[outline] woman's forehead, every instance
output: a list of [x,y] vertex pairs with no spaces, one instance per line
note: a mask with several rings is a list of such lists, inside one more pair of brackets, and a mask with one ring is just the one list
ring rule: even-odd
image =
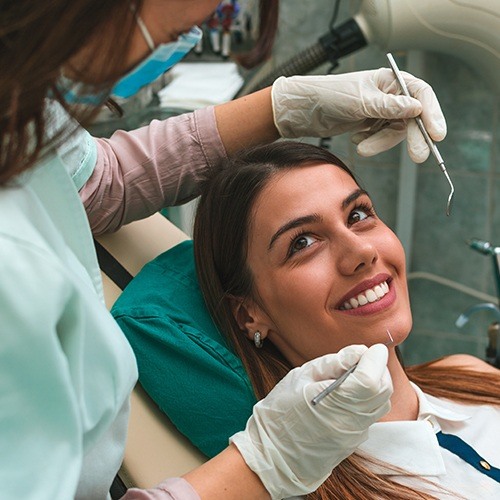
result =
[[347,172],[335,165],[327,164],[322,164],[313,166],[289,169],[276,173],[271,177],[254,202],[248,222],[248,243],[256,238],[262,241],[267,240],[282,226],[295,219],[318,217],[325,219],[335,215],[341,210],[345,199],[360,188],[355,181]]
[[346,193],[358,188],[356,181],[344,170],[336,165],[328,164],[315,164],[282,170],[272,175],[257,197],[254,204],[254,215],[262,209],[268,211],[270,206],[278,210],[286,206],[308,202],[320,201],[323,196],[330,198],[343,197]]

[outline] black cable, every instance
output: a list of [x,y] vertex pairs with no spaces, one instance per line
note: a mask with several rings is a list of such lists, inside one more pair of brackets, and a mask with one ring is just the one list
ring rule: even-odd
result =
[[367,43],[361,30],[354,18],[349,19],[333,29],[339,12],[340,0],[336,0],[329,30],[313,44],[286,61],[251,85],[242,88],[236,97],[239,97],[271,85],[280,76],[289,76],[306,74],[313,70],[317,67],[326,62],[331,62],[330,73],[338,64],[338,59],[364,47]]
[[[332,17],[329,24],[329,34],[333,34],[335,29],[334,26],[336,22],[338,16],[340,5],[340,0],[336,0],[334,6]],[[335,70],[338,65],[338,61],[334,60],[331,65],[329,69],[327,70],[327,74],[331,73]]]

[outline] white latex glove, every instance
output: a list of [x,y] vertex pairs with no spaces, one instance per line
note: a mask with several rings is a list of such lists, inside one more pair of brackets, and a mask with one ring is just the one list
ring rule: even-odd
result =
[[348,132],[353,132],[352,140],[357,146],[358,153],[363,156],[371,156],[391,148],[407,137],[408,151],[413,161],[421,163],[429,156],[429,149],[414,120],[407,120],[420,115],[429,134],[434,141],[441,141],[446,136],[446,123],[438,101],[431,87],[425,82],[408,73],[402,72],[412,98],[401,95],[401,90],[390,68],[381,68],[377,70],[331,75],[279,77],[272,86],[272,100],[274,123],[281,136],[287,138],[308,137],[328,137]]
[[[368,427],[388,412],[390,408],[389,399],[392,393],[392,383],[387,367],[388,351],[384,345],[378,344],[369,348],[358,345],[346,347],[336,354],[330,354],[311,361],[289,372],[265,398],[256,404],[244,430],[231,437],[230,442],[236,445],[247,464],[260,478],[273,499],[280,499],[296,495],[304,495],[317,489],[331,473],[334,467],[351,454],[368,437]],[[359,360],[356,370],[334,391],[315,406],[310,403],[314,397]]]

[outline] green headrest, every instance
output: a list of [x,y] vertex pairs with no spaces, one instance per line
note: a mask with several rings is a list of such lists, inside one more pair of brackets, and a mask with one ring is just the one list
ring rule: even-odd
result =
[[214,456],[227,446],[229,437],[236,432],[243,429],[256,401],[247,375],[240,360],[231,349],[214,324],[203,301],[195,271],[192,241],[185,241],[164,253],[146,265],[124,290],[111,311],[128,339],[137,357],[140,383],[151,397],[184,435],[207,456]]

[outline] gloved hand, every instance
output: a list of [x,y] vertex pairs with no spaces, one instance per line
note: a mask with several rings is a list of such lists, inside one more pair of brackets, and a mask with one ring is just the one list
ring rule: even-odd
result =
[[401,95],[401,90],[392,72],[388,67],[375,70],[333,75],[279,77],[272,86],[272,100],[274,123],[281,136],[286,138],[307,137],[328,137],[346,132],[354,132],[352,139],[357,146],[358,153],[363,156],[371,156],[391,148],[407,137],[408,152],[413,161],[421,163],[429,156],[429,149],[414,120],[407,120],[420,115],[429,134],[434,141],[441,141],[446,136],[446,123],[437,99],[431,87],[426,83],[408,73],[401,72],[412,97]]
[[[258,475],[273,499],[278,499],[310,493],[318,488],[330,474],[334,467],[351,454],[368,436],[368,427],[389,411],[392,383],[387,367],[388,351],[384,345],[378,344],[369,348],[359,345],[349,346],[334,354],[325,355],[290,371],[265,398],[256,404],[244,430],[231,437],[230,442],[235,444],[249,467]],[[359,360],[357,368],[339,387],[315,406],[310,403],[314,397]]]

